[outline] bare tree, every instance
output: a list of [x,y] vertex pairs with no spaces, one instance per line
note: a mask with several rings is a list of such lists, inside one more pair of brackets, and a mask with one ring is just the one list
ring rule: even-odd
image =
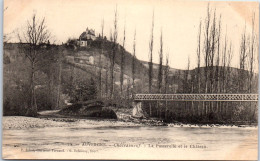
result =
[[239,92],[243,92],[244,86],[244,80],[246,79],[245,76],[245,70],[244,72],[246,65],[247,51],[246,30],[246,26],[245,24],[244,32],[241,37],[240,50],[239,69],[240,67],[239,76],[239,82],[238,84],[239,88]]
[[[48,42],[50,37],[50,33],[47,28],[45,20],[45,18],[39,20],[36,18],[36,14],[33,14],[32,19],[27,21],[27,25],[25,27],[25,31],[21,33],[18,33],[18,39],[20,40],[21,48],[20,48],[22,53],[24,53],[26,57],[30,62],[31,73],[30,78],[30,96],[31,94],[30,107],[28,111],[27,110],[27,115],[29,115],[33,116],[37,115],[37,106],[35,92],[35,81],[36,63],[40,60],[38,60],[40,53],[42,53],[43,49],[42,44],[46,43]],[[25,43],[27,44],[22,44]]]
[[[232,72],[231,67],[231,63],[233,56],[233,46],[231,42],[229,42],[229,46],[227,50],[227,54],[226,63],[227,67],[223,69],[227,72],[226,73],[225,76],[226,74],[225,84],[227,88],[225,88],[225,91],[228,93],[232,93],[232,88],[230,88],[232,82],[231,73]],[[233,105],[230,109],[229,107],[228,109],[230,102],[225,102],[224,106],[226,115],[229,113],[232,115]]]
[[150,52],[149,55],[149,70],[148,74],[149,78],[149,93],[153,92],[152,91],[152,87],[153,73],[153,41],[154,35],[153,37],[154,27],[154,12],[153,10],[152,22],[151,35],[151,39],[149,45]]
[[[204,70],[204,76],[205,80],[204,87],[204,92],[206,93],[210,93],[219,92],[219,87],[217,90],[217,87],[219,83],[218,74],[219,76],[219,71],[218,67],[220,62],[220,44],[221,24],[221,16],[220,14],[219,21],[217,24],[217,19],[216,10],[215,8],[213,12],[210,8],[208,3],[207,10],[207,15],[204,22],[204,40],[203,47],[205,67]],[[213,108],[213,102],[211,103],[207,103],[212,110]],[[206,103],[204,101],[203,103],[203,107],[204,109]],[[208,111],[208,108],[206,105],[206,115]]]
[[130,86],[131,86],[130,82],[130,78],[127,78],[127,87],[126,91],[127,103],[128,108],[130,105],[129,106],[130,100]]
[[[254,32],[255,22],[255,13],[253,13],[252,18],[252,25],[251,38],[249,53],[249,87],[248,92],[251,93],[253,92],[253,83],[255,80],[253,79],[254,75],[254,65],[255,59],[258,59],[257,57],[255,58],[255,50],[257,49],[256,45],[257,41],[255,41],[256,37],[255,30]],[[251,101],[250,104],[251,109],[253,108],[253,111],[252,118],[256,117],[255,116],[257,105],[254,107],[253,107]]]
[[207,16],[205,20],[205,25],[204,42],[204,48],[205,52],[204,54],[205,68],[205,72],[204,70],[205,76],[205,93],[208,93],[208,72],[210,57],[210,45],[211,47],[210,42],[211,42],[210,39],[210,27],[211,17],[211,13],[209,8],[209,4],[208,3],[207,12]]
[[253,13],[252,20],[252,26],[251,41],[250,48],[249,63],[249,69],[250,73],[249,78],[249,93],[253,92],[252,91],[252,85],[254,65],[254,58],[255,42],[255,34],[254,30],[255,22],[255,13]]
[[167,53],[166,56],[166,60],[164,72],[164,83],[165,81],[164,88],[164,93],[167,94],[168,93],[169,85],[169,75],[170,71],[169,62],[169,53]]
[[[166,94],[168,93],[169,85],[169,71],[170,73],[169,68],[170,68],[169,65],[169,53],[167,53],[166,56],[166,61],[164,73],[164,83],[165,81],[164,88],[164,93]],[[167,119],[168,115],[168,103],[166,99],[165,106],[165,119]]]
[[183,89],[184,94],[185,93],[189,93],[189,84],[188,80],[190,71],[190,58],[188,55],[187,66],[187,71],[186,69],[184,74]]
[[[220,14],[218,26],[217,41],[217,50],[216,61],[215,82],[215,90],[213,90],[217,93],[220,93],[220,49],[221,45],[220,47],[221,35],[221,16]],[[219,109],[219,102],[216,102],[216,110],[218,113]]]
[[[149,80],[148,79],[149,86],[149,93],[152,93],[152,89],[153,75],[153,43],[154,35],[153,37],[154,27],[154,12],[153,10],[152,21],[151,35],[151,39],[149,45],[150,52],[149,55],[149,64],[148,62],[149,68],[148,74]],[[150,110],[150,117],[152,114],[152,108],[151,103],[149,104]]]
[[109,71],[109,66],[108,61],[106,65],[105,78],[105,97],[108,98],[108,91],[109,87],[108,83]]
[[221,14],[219,20],[219,21],[217,41],[217,50],[216,65],[216,70],[215,75],[217,82],[215,86],[216,86],[215,89],[215,90],[218,94],[220,91],[220,68],[219,70],[220,62],[220,48],[221,32]]
[[111,84],[110,89],[110,98],[113,98],[114,92],[114,74],[115,58],[116,54],[118,45],[117,44],[117,38],[118,34],[117,23],[118,19],[117,6],[116,7],[114,16],[114,25],[113,40],[113,47],[110,60],[111,61],[110,68],[110,72],[111,74],[110,75],[111,79],[110,86]]
[[123,47],[121,53],[121,62],[120,66],[121,66],[120,70],[121,68],[120,73],[120,90],[122,95],[123,91],[123,87],[124,75],[125,59],[125,41],[126,37],[125,28],[125,23],[124,26],[124,30],[123,43]]
[[198,89],[198,93],[200,93],[201,81],[200,83],[201,79],[201,74],[200,67],[201,51],[201,20],[200,22],[198,34],[198,38],[197,42],[198,40],[197,55],[197,77]]
[[228,44],[227,39],[227,31],[225,35],[224,45],[222,53],[222,68],[221,72],[222,80],[221,78],[222,82],[222,91],[220,92],[225,93],[226,91],[226,64],[227,60],[226,62],[227,50],[227,42]]
[[102,19],[101,26],[101,51],[99,55],[99,65],[98,78],[99,96],[101,99],[102,95],[102,67],[103,69],[102,64],[102,57],[103,53],[104,39],[104,33],[103,35],[104,29],[104,19]]
[[163,92],[161,90],[162,86],[163,70],[163,34],[161,29],[160,43],[159,58],[159,62],[158,77],[158,93],[159,93]]
[[[3,40],[4,44],[7,43],[8,43],[8,41],[12,38],[8,35],[10,35],[10,33],[8,34],[4,34],[3,36]],[[3,12],[7,11],[8,7],[8,5],[4,10]],[[12,33],[13,33],[13,32],[12,31]]]
[[[188,55],[187,66],[187,70],[184,71],[184,75],[183,88],[183,93],[189,93],[190,86],[189,85],[189,80],[190,66],[190,58]],[[187,101],[185,101],[185,108],[187,114],[189,111],[187,105]]]
[[[222,64],[226,65],[223,61],[226,62],[226,58],[225,58],[227,50],[227,39],[225,39],[225,44],[224,49],[222,49],[221,44],[221,39],[220,41],[221,35],[222,26],[221,19],[221,15],[219,15],[219,19],[217,15],[216,9],[212,10],[208,3],[207,9],[207,13],[206,17],[204,21],[203,33],[204,35],[203,50],[200,47],[200,42],[198,43],[199,45],[197,48],[197,58],[199,59],[200,56],[202,51],[203,51],[204,55],[205,68],[204,69],[204,75],[205,83],[202,83],[199,77],[201,71],[199,70],[198,69],[197,78],[198,76],[197,81],[200,84],[204,84],[204,92],[207,93],[211,93],[220,92],[220,88],[223,92],[224,90],[224,85],[225,87],[224,81],[221,89],[220,86],[220,76],[222,73],[223,79],[224,80],[225,67],[219,67],[220,65],[221,49],[224,56],[223,56]],[[208,103],[203,102],[203,109],[207,103],[205,110],[207,115],[209,107],[212,111],[214,103],[213,102],[209,103]],[[198,91],[202,93],[201,87],[199,84]],[[200,25],[199,30],[199,35],[201,35],[201,29],[202,27]],[[199,41],[201,40],[201,36],[198,36]],[[198,66],[200,66],[200,62],[198,62]]]
[[[160,93],[162,92],[162,88],[163,72],[163,43],[162,30],[161,28],[160,44],[160,48],[158,53],[159,55],[159,64],[158,75],[157,80],[158,86],[157,84],[158,89],[157,89],[158,91],[156,92]],[[157,109],[159,113],[160,119],[161,117],[161,108],[159,107],[159,103],[157,100]]]
[[134,33],[133,49],[132,66],[132,85],[134,90],[135,84],[135,71],[136,73],[135,69],[136,70],[135,66],[136,56],[136,29]]
[[62,62],[61,58],[62,54],[62,50],[60,46],[59,51],[59,56],[58,60],[59,64],[58,75],[58,83],[57,96],[57,100],[56,107],[59,108],[60,106],[60,102],[61,88],[61,83],[62,69]]
[[[109,61],[107,62],[106,77],[105,75],[106,79],[105,77],[106,81],[105,79],[106,84],[105,87],[106,93],[106,97],[108,98],[110,97],[111,99],[111,93],[109,88],[110,88],[112,84],[111,83],[110,81],[109,83],[109,76],[111,79],[111,76],[110,75],[114,73],[111,71],[112,66],[111,68],[113,51],[112,47],[109,51]],[[112,30],[110,30],[110,42],[113,42]]]
[[216,49],[217,39],[217,32],[218,28],[217,30],[216,19],[216,8],[214,11],[212,23],[211,27],[210,38],[210,49],[209,60],[210,58],[209,62],[210,70],[209,76],[210,82],[210,89],[209,89],[211,93],[213,93],[214,81],[215,80],[214,77],[215,76],[214,73],[214,61]]
[[14,32],[14,31],[10,33],[8,33],[3,35],[3,43],[5,44],[9,42],[12,38],[12,36],[11,36]]
[[[231,63],[233,56],[233,46],[231,42],[230,41],[229,47],[227,51],[227,67],[226,71],[227,69],[227,75],[226,73],[227,77],[226,86],[229,87],[230,87],[231,83],[230,85],[231,81]],[[231,89],[226,89],[229,90],[226,92],[231,93],[232,93]]]

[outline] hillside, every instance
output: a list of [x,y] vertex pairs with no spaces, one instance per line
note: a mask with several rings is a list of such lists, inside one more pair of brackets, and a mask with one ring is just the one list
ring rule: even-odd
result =
[[[67,45],[50,45],[44,46],[45,52],[40,55],[37,65],[36,79],[35,83],[38,101],[39,110],[48,109],[55,109],[60,108],[69,102],[77,101],[85,88],[87,91],[92,85],[94,92],[98,93],[97,87],[98,79],[98,72],[100,68],[99,56],[102,52],[99,41],[93,43],[87,48],[73,48]],[[11,109],[24,108],[20,105],[28,106],[30,98],[28,93],[30,85],[30,63],[23,53],[20,53],[21,44],[10,44],[4,44],[4,81],[4,108]],[[148,62],[136,60],[135,88],[132,85],[132,61],[133,57],[129,52],[125,52],[125,60],[126,60],[123,89],[123,93],[120,94],[119,82],[122,46],[119,46],[115,58],[115,97],[130,98],[131,93],[148,93]],[[239,93],[248,93],[249,84],[248,81],[249,71],[242,71],[246,77],[241,83],[238,75],[241,71],[235,68],[214,67],[214,71],[221,70],[219,77],[208,80],[213,83],[212,92]],[[198,93],[197,68],[189,71],[171,68],[168,79],[169,88],[167,88],[167,93]],[[109,55],[111,52],[111,42],[107,41],[104,46],[103,53],[101,56],[102,60],[101,69],[102,67],[102,96],[108,97],[110,82],[110,75],[109,66],[110,62]],[[153,93],[157,93],[158,64],[154,64],[153,83],[152,89]],[[200,67],[200,76],[200,92],[204,92],[205,82],[205,67]],[[252,86],[256,88],[252,88],[251,93],[257,93],[257,84],[258,74],[254,74]],[[221,74],[223,71],[227,74],[224,83]],[[59,79],[59,73],[61,73],[61,77]],[[221,87],[221,91],[216,89]]]
[[[97,72],[99,68],[99,56],[102,52],[100,42],[99,40],[92,42],[89,47],[85,48],[76,47],[72,47],[66,46],[67,49],[66,54],[66,59],[69,63],[79,66],[83,69],[83,68],[87,70],[91,71],[91,67],[94,67]],[[136,73],[135,74],[135,79],[136,85],[140,87],[135,90],[136,92],[147,93],[148,91],[148,62],[143,61],[136,59],[135,64]],[[110,62],[109,55],[112,51],[112,43],[108,41],[105,41],[103,51],[102,60],[102,76],[104,76],[107,69],[108,69]],[[132,81],[132,65],[133,57],[131,53],[125,50],[125,61],[124,82],[125,84],[129,78],[130,84]],[[123,47],[119,45],[115,57],[115,82],[118,86],[120,84],[119,79],[120,73],[121,55]],[[169,76],[177,82],[179,82],[179,79],[173,77],[178,74],[183,76],[184,72],[181,70],[170,68]],[[153,91],[156,91],[156,87],[157,83],[156,83],[158,75],[158,64],[154,64],[153,67],[154,68],[153,73]],[[94,64],[88,63],[90,62],[85,62],[86,58],[91,56],[94,57],[95,61]],[[173,86],[179,86],[172,80]],[[75,59],[79,59],[82,61],[77,60]],[[176,89],[173,90],[176,91]]]
[[[195,88],[197,82],[194,80],[197,74],[198,69],[196,68],[189,71],[171,68],[169,70],[169,75],[168,79],[169,87],[168,92],[173,93],[179,92],[182,93],[192,92],[188,89],[184,91],[184,88]],[[227,76],[225,77],[230,77],[227,83],[228,85],[225,90],[231,93],[238,93],[238,75],[240,71],[239,69],[230,67],[231,68],[225,67],[226,68],[221,67],[214,67],[213,70],[215,74],[218,70],[219,74],[214,78],[214,83],[221,79],[225,79],[222,75],[223,72],[225,72]],[[135,75],[136,84],[137,88],[136,87],[135,92],[144,93],[148,93],[148,62],[139,60],[136,60],[136,65],[135,67],[137,71]],[[71,56],[78,57],[82,58],[87,55],[91,55],[95,57],[95,65],[94,63],[95,68],[99,68],[98,56],[101,52],[101,41],[97,40],[92,42],[88,48],[74,48]],[[103,50],[102,61],[102,75],[104,76],[110,61],[109,59],[109,55],[112,51],[112,43],[108,41],[105,41]],[[129,78],[131,83],[132,76],[132,63],[133,57],[130,52],[125,51],[125,59],[127,63],[125,65],[125,84],[127,81]],[[119,80],[121,59],[121,55],[123,47],[119,45],[115,57],[115,83],[119,86]],[[157,90],[157,84],[158,70],[159,64],[153,63],[153,91],[156,92]],[[201,87],[205,86],[205,71],[205,67],[200,67]],[[87,65],[83,63],[75,63],[78,65],[87,67]],[[243,71],[244,75],[248,75],[250,73],[247,71]],[[257,77],[256,73],[253,77]],[[240,92],[244,93],[247,91],[242,91]],[[212,78],[210,81],[213,82]],[[163,70],[165,67],[163,65]],[[212,70],[211,68],[207,70]],[[258,91],[253,90],[254,92]],[[91,64],[89,67],[91,68]]]

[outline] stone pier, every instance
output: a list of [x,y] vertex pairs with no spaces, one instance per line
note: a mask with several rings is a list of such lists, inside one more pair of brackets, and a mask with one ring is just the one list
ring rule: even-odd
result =
[[144,112],[142,108],[143,104],[142,101],[133,101],[132,105],[133,107],[132,116],[135,117],[142,118],[140,117],[145,117]]

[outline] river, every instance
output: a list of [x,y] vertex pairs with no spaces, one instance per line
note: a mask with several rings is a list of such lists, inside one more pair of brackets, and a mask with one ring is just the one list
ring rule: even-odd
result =
[[3,157],[6,159],[26,159],[30,158],[39,159],[113,159],[236,159],[257,159],[257,155],[258,141],[257,137],[258,133],[257,127],[171,127],[139,126],[135,127],[131,126],[112,126],[90,127],[85,125],[85,122],[79,122],[75,123],[68,123],[72,126],[64,127],[51,127],[37,128],[17,129],[3,130]]

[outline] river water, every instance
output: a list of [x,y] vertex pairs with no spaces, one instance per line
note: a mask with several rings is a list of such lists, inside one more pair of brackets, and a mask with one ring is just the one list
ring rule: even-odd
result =
[[68,127],[56,127],[34,128],[19,130],[3,130],[3,158],[21,159],[36,158],[45,159],[133,159],[236,159],[257,159],[257,155],[258,141],[257,137],[258,133],[257,127],[172,127],[154,127],[150,126],[142,127],[106,126],[100,127],[90,127],[82,125],[81,122]]

